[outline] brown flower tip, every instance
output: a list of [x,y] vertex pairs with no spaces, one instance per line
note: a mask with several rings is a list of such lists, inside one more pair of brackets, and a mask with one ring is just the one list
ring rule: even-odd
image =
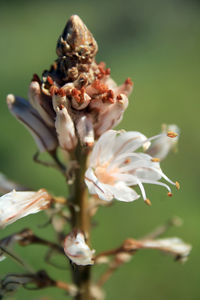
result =
[[71,55],[75,55],[81,60],[85,60],[92,59],[95,55],[98,49],[97,43],[96,42],[91,33],[87,28],[79,16],[75,15],[72,15],[66,25],[62,34],[58,39],[56,51],[58,56],[63,56],[71,54]]

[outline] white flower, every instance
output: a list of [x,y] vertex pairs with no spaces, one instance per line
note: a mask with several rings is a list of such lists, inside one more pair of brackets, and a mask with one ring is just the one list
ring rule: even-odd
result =
[[91,265],[95,262],[92,259],[95,250],[91,250],[87,244],[86,244],[84,236],[81,232],[72,232],[65,238],[64,245],[64,249],[65,253],[72,262],[78,265]]
[[146,240],[142,241],[142,248],[146,248],[157,249],[171,254],[176,256],[182,260],[186,259],[190,252],[192,247],[191,246],[191,245],[185,243],[179,238],[173,237],[175,238],[169,238],[153,240]]
[[8,225],[30,214],[33,214],[48,208],[51,202],[51,196],[43,189],[40,190],[36,192],[29,191],[25,192],[26,191],[19,192],[14,190],[0,197],[0,228]]
[[[168,191],[169,196],[172,196],[170,187],[166,184],[159,181],[162,177],[163,178],[170,183],[179,187],[178,183],[172,182],[162,171],[158,162],[149,155],[135,151],[142,147],[146,148],[150,145],[150,141],[159,137],[162,135],[155,136],[149,139],[148,139],[142,134],[138,132],[130,132],[109,130],[101,136],[95,145],[91,154],[89,167],[85,174],[85,181],[91,194],[97,194],[102,200],[111,201],[114,197],[118,200],[128,202],[136,200],[140,197],[130,186],[139,186],[142,195],[147,204],[151,202],[147,199],[143,183],[154,184],[164,186]],[[170,136],[173,137],[173,132],[170,132]]]
[[174,138],[171,138],[166,135],[168,134],[164,134],[159,137],[161,138],[156,139],[149,148],[146,153],[161,160],[163,160],[168,154],[171,150],[173,150],[178,142],[179,135],[180,131],[178,127],[175,125],[163,125],[163,128],[162,133],[166,133],[170,131],[174,132],[178,135]]

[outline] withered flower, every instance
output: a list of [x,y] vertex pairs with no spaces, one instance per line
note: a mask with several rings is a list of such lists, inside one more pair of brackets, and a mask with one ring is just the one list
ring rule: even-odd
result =
[[24,217],[30,214],[33,214],[45,209],[47,209],[51,203],[52,197],[43,189],[40,190],[36,192],[29,191],[27,192],[22,191],[18,192],[14,190],[11,192],[4,195],[0,197],[0,228],[8,225],[11,224],[19,219]]

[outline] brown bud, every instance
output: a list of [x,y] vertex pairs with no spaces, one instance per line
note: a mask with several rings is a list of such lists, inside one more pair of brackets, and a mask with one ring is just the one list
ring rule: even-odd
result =
[[56,51],[58,56],[63,56],[67,55],[68,56],[75,55],[81,60],[86,60],[86,62],[88,58],[93,58],[97,52],[98,48],[97,44],[91,33],[87,28],[81,19],[76,15],[72,15],[66,25],[62,34],[58,39]]

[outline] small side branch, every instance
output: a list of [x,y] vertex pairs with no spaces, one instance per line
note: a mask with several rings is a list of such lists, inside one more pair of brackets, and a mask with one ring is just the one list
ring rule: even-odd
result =
[[65,176],[66,176],[66,172],[67,172],[66,168],[59,160],[55,152],[49,152],[50,155],[54,162],[55,163],[49,162],[44,161],[40,159],[39,158],[40,152],[37,151],[34,155],[33,158],[34,162],[35,162],[42,165],[46,167],[51,167],[56,169],[60,171],[61,171],[61,173]]
[[122,245],[114,249],[109,250],[98,254],[94,259],[96,263],[100,263],[106,259],[111,256],[114,257],[105,273],[101,276],[97,283],[101,287],[111,276],[121,265],[129,261],[134,254],[139,250],[144,249],[151,249],[158,250],[164,253],[172,255],[176,260],[183,262],[185,261],[190,253],[191,249],[191,245],[185,243],[180,239],[176,237],[171,238],[157,239],[156,238],[168,230],[172,226],[180,226],[180,219],[174,218],[170,220],[165,224],[157,228],[152,232],[146,236],[139,240],[136,240],[132,238],[126,239],[122,244]]
[[41,270],[36,273],[32,274],[31,273],[23,274],[8,274],[5,278],[1,280],[0,285],[0,297],[2,297],[10,293],[15,291],[21,286],[25,288],[25,289],[34,290],[42,289],[48,287],[56,287],[65,291],[69,293],[69,295],[74,296],[75,296],[77,292],[77,288],[74,285],[66,283],[61,281],[57,281],[51,278],[45,271]]

